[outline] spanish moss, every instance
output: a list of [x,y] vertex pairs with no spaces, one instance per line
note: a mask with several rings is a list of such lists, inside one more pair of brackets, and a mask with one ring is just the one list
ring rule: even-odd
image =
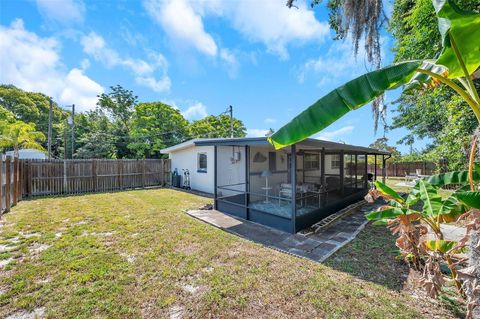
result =
[[[364,40],[365,54],[368,62],[376,68],[380,68],[381,64],[381,49],[380,32],[383,26],[387,22],[387,18],[383,10],[382,0],[329,0],[326,5],[329,10],[329,23],[331,27],[336,33],[335,39],[345,39],[349,34],[351,37],[355,56],[358,55],[360,43],[362,39]],[[378,124],[380,119],[385,119],[387,111],[384,101],[384,97],[382,94],[372,102],[372,109],[374,121],[374,131],[377,132]],[[295,0],[287,0],[287,6],[297,8],[294,4]],[[312,7],[321,3],[323,0],[312,0],[311,5]]]

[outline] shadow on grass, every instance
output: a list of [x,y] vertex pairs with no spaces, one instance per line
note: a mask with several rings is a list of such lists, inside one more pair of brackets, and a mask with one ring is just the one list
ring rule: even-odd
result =
[[401,260],[395,258],[398,254],[398,249],[395,245],[395,238],[385,226],[376,226],[369,223],[361,233],[351,242],[342,248],[325,261],[326,265],[332,267],[333,269],[348,273],[356,277],[382,285],[396,291],[400,291],[406,282],[409,272],[409,267]]

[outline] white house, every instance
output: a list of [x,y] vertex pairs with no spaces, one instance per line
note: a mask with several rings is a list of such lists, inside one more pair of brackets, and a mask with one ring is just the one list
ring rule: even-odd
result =
[[171,166],[172,172],[176,169],[179,174],[183,176],[183,170],[188,169],[190,176],[190,181],[192,189],[212,194],[214,193],[214,146],[197,146],[198,142],[210,140],[211,139],[193,139],[161,150],[161,154],[168,154],[171,161]]
[[[47,154],[39,150],[33,149],[20,149],[19,152],[19,158],[22,159],[47,159]],[[9,151],[5,153],[8,156],[14,156],[14,151]]]
[[187,168],[190,173],[190,185],[192,189],[213,194],[215,209],[249,220],[290,232],[296,232],[339,210],[356,201],[361,200],[368,190],[371,181],[377,178],[377,169],[368,172],[368,159],[373,156],[376,162],[379,155],[384,167],[390,153],[370,148],[313,139],[307,139],[276,151],[264,136],[258,138],[229,138],[195,139],[161,150],[162,154],[169,154],[172,170],[177,170],[181,176]]

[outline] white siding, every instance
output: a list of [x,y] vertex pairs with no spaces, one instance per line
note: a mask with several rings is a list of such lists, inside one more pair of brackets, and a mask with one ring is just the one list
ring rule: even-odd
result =
[[[190,183],[192,189],[212,194],[214,193],[214,146],[193,146],[188,148],[176,151],[169,154],[169,158],[171,159],[171,163],[172,173],[175,167],[182,176],[182,184],[183,182],[183,174],[182,169],[188,169],[190,173]],[[207,172],[197,172],[198,160],[198,153],[207,153]]]

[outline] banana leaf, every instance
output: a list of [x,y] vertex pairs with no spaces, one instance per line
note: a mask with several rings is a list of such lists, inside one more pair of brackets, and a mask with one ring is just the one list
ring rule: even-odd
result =
[[453,222],[457,221],[460,216],[467,211],[466,207],[459,200],[456,193],[450,195],[447,199],[443,200],[443,202],[439,214],[440,222],[447,223]]
[[393,207],[389,207],[389,208],[381,210],[376,211],[372,211],[365,214],[365,217],[369,220],[381,220],[392,219],[405,214],[405,212],[401,209]]
[[462,69],[455,54],[453,47],[455,45],[463,60],[468,73],[471,74],[477,70],[480,65],[480,14],[472,12],[468,12],[461,9],[451,0],[432,0],[433,4],[437,13],[439,30],[442,38],[443,51],[435,63],[447,66],[449,73],[448,78],[456,78],[464,76]]
[[377,190],[381,193],[385,195],[386,195],[386,197],[390,198],[400,203],[404,203],[404,199],[394,190],[379,181],[375,181],[375,185]]
[[468,192],[457,192],[456,194],[457,198],[468,206],[473,208],[480,209],[480,192],[478,191],[470,191]]
[[438,195],[437,191],[432,185],[422,180],[418,180],[418,186],[419,196],[423,203],[423,212],[429,216],[434,217],[439,215],[441,211],[443,203],[442,199],[440,195]]
[[[467,185],[469,182],[469,174],[467,170],[462,171],[456,171],[445,173],[433,175],[424,179],[428,182],[428,183],[436,187],[440,187],[445,185],[454,184],[458,184]],[[480,163],[474,163],[473,176],[473,181],[480,181]]]
[[420,67],[435,72],[444,73],[445,69],[437,65],[442,65],[448,68],[448,76],[453,79],[464,75],[460,65],[455,55],[454,48],[458,51],[465,64],[467,70],[471,75],[480,65],[480,15],[460,10],[451,0],[432,0],[437,13],[439,30],[442,36],[443,51],[435,63],[431,60],[419,61],[408,61],[395,64],[363,75],[337,88],[321,98],[268,138],[269,141],[277,150],[300,141],[322,130],[350,111],[360,108],[388,90],[396,88],[413,80],[405,87],[407,89],[429,80],[429,77],[414,71]]
[[408,61],[399,63],[367,73],[335,89],[320,99],[268,138],[269,142],[277,149],[282,148],[302,140],[310,136],[328,126],[344,115],[353,110],[357,109],[371,101],[380,95],[386,90],[394,89],[408,82],[415,73],[415,71],[422,63],[422,61]]
[[446,253],[453,249],[456,245],[457,243],[456,241],[446,240],[428,240],[424,242],[426,246],[430,251],[442,252],[440,253]]

